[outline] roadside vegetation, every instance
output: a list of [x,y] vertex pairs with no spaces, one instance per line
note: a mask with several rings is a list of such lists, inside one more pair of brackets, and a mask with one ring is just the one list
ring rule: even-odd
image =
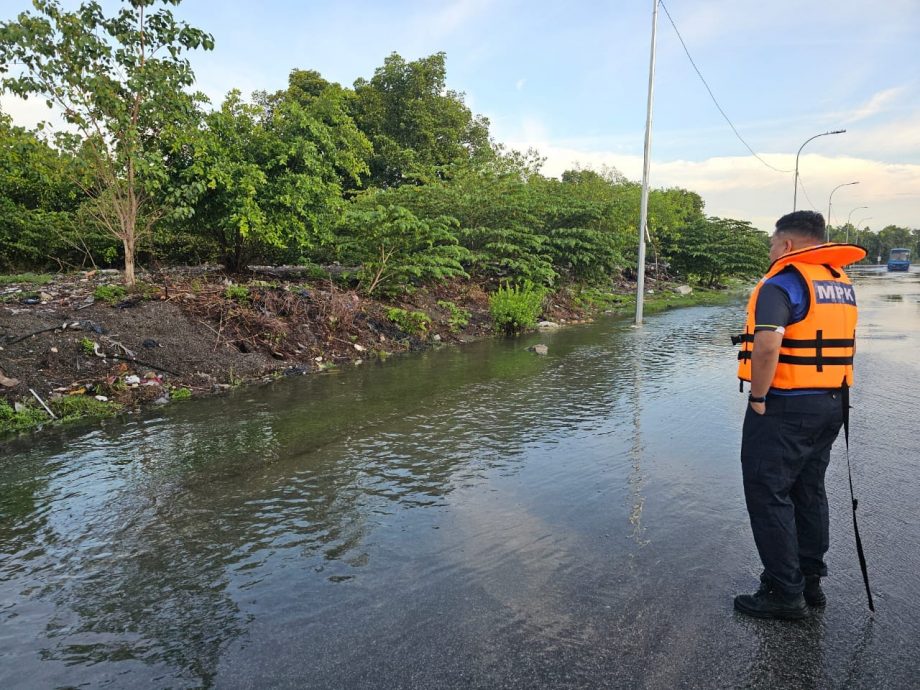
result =
[[[0,18],[0,65],[17,64],[17,71],[0,71],[0,91],[46,100],[67,126],[24,129],[0,111],[0,272],[0,302],[17,306],[65,304],[75,322],[84,321],[90,304],[121,311],[152,303],[179,305],[186,319],[209,332],[211,352],[255,353],[305,369],[324,370],[354,357],[382,356],[433,337],[463,339],[489,332],[520,333],[548,316],[575,320],[593,313],[629,311],[635,278],[640,186],[613,169],[570,169],[557,178],[544,175],[539,152],[510,150],[490,136],[488,119],[471,112],[462,94],[449,88],[444,52],[410,61],[393,52],[371,75],[348,86],[331,82],[307,65],[291,65],[285,89],[244,94],[234,89],[216,104],[194,90],[194,52],[213,48],[215,37],[179,19],[178,0],[125,1],[109,16],[94,2],[73,11],[49,0],[14,18]],[[649,297],[648,310],[715,297],[733,282],[760,275],[767,263],[767,235],[742,220],[708,217],[700,194],[678,187],[652,190],[649,202],[649,274],[661,288]],[[92,361],[137,364],[137,348],[84,331],[67,347]],[[42,418],[30,400],[11,407],[23,384],[0,388],[9,403],[0,409],[1,431],[30,426],[25,420]],[[214,387],[173,374],[163,398],[176,400]],[[49,293],[57,276],[82,274],[96,277],[71,281],[71,298]],[[170,273],[173,266],[214,267],[224,272],[185,279]],[[917,230],[904,237],[886,228],[877,238],[904,246],[917,245]],[[139,365],[135,374],[152,390],[161,384]],[[65,385],[49,405],[75,405]],[[667,285],[692,284],[693,295],[675,294]],[[227,386],[238,385],[240,372],[232,362]],[[9,364],[10,348],[0,352],[0,377]],[[23,334],[0,330],[7,345]],[[119,268],[120,281],[98,277]]]

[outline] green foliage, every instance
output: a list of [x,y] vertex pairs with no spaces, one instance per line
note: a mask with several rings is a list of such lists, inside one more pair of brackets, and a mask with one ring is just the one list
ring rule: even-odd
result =
[[236,285],[229,285],[225,290],[225,297],[236,301],[243,302],[248,301],[250,294],[248,286]]
[[535,326],[538,318],[541,313],[543,301],[546,294],[546,290],[527,281],[520,285],[504,285],[489,297],[490,313],[496,330],[512,335],[517,334]]
[[206,116],[205,129],[192,139],[189,164],[180,174],[189,198],[189,213],[194,223],[202,225],[218,248],[226,269],[240,271],[253,259],[288,260],[317,251],[332,241],[332,233],[345,207],[342,195],[344,177],[356,183],[367,169],[364,159],[370,145],[347,115],[341,89],[328,88],[306,103],[280,95],[270,97],[258,93],[256,103],[244,103],[236,90],[230,93],[220,109]]
[[36,95],[58,110],[70,128],[59,135],[58,144],[71,152],[84,168],[92,215],[123,244],[127,284],[134,285],[134,257],[138,242],[147,235],[163,212],[164,189],[168,180],[167,156],[194,126],[196,97],[187,92],[195,81],[185,52],[198,48],[211,49],[213,37],[176,19],[169,8],[180,0],[126,0],[112,16],[104,16],[101,4],[86,1],[75,11],[65,11],[57,0],[41,0],[34,3],[37,13],[21,13],[15,21],[0,23],[0,65],[17,65],[16,71],[3,70],[2,89],[21,97]]
[[459,245],[455,233],[457,222],[453,218],[442,216],[425,220],[419,219],[409,210],[400,206],[378,206],[369,210],[356,207],[350,210],[340,234],[340,253],[344,262],[360,264],[358,275],[362,290],[368,294],[383,292],[392,294],[416,284],[440,282],[456,276],[468,277],[460,262],[469,258],[469,252]]
[[39,407],[30,403],[25,404],[19,411],[4,401],[0,399],[0,435],[31,429],[52,421],[47,413]]
[[169,396],[170,400],[176,401],[189,399],[192,397],[192,393],[190,389],[186,388],[172,388],[169,392]]
[[96,344],[90,339],[85,337],[81,339],[80,346],[84,354],[91,356],[95,354],[95,348]]
[[431,181],[437,178],[439,166],[492,158],[493,153],[488,136],[488,119],[473,116],[464,103],[462,94],[447,89],[445,54],[439,53],[410,62],[393,52],[370,80],[356,80],[352,110],[355,121],[373,144],[373,154],[370,160],[370,185],[381,187],[398,186],[407,182]]
[[10,118],[0,112],[0,236],[0,271],[16,268],[46,268],[56,258],[72,263],[81,263],[82,248],[74,236],[76,232],[75,213],[82,196],[73,179],[76,173],[72,159],[51,147],[35,132],[12,126]]
[[113,402],[105,402],[97,400],[91,396],[85,395],[65,396],[50,400],[49,405],[62,422],[71,421],[85,417],[102,418],[112,417],[121,410],[121,406]]
[[765,234],[754,229],[748,222],[711,217],[696,222],[685,228],[680,249],[675,252],[672,258],[672,268],[685,275],[694,277],[712,288],[729,276],[759,276],[766,270],[768,263],[769,239]]
[[32,401],[22,404],[19,411],[4,401],[0,399],[0,435],[30,430],[50,423],[63,423],[85,418],[105,418],[115,416],[122,408],[116,403],[99,401],[90,396],[64,396],[48,400],[48,405],[57,417],[55,421],[38,404]]
[[409,335],[423,335],[428,332],[431,322],[430,317],[423,312],[413,311],[409,311],[399,308],[391,308],[387,314],[388,319],[398,326],[402,331]]
[[469,310],[462,308],[450,301],[442,300],[438,300],[437,305],[443,309],[447,310],[449,314],[449,318],[448,322],[452,332],[459,332],[469,324],[471,313]]
[[124,287],[117,285],[100,285],[93,291],[93,297],[96,299],[103,300],[112,303],[125,297],[127,293]]
[[23,283],[37,285],[44,285],[52,281],[54,276],[49,274],[22,273],[24,274],[0,275],[0,285],[6,285]]

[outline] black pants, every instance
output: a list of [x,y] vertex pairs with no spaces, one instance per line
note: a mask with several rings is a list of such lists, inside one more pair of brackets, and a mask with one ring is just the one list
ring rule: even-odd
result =
[[827,575],[827,570],[823,558],[829,547],[829,515],[824,480],[832,445],[842,425],[842,403],[839,391],[825,394],[788,396],[768,395],[765,415],[758,415],[748,406],[743,425],[741,456],[745,496],[755,542],[767,577],[781,590],[791,593],[803,592],[805,575]]

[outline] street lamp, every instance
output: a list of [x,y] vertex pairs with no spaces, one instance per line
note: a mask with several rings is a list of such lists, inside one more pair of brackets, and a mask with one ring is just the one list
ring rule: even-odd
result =
[[852,209],[848,215],[847,222],[847,226],[846,242],[848,243],[850,220],[852,213],[856,210],[870,208],[867,206],[860,206]]
[[834,188],[831,192],[829,197],[828,208],[828,212],[826,220],[826,241],[829,241],[829,230],[831,222],[831,209],[832,197],[835,191],[843,186],[847,186],[859,184],[859,181],[853,181],[853,182],[841,184]]
[[803,143],[798,150],[796,158],[794,186],[794,196],[793,211],[796,210],[797,197],[798,179],[799,175],[798,172],[799,156],[805,145],[814,139],[822,136],[845,133],[845,128],[840,130],[829,131],[812,136]]
[[874,217],[865,217],[860,220],[855,226],[856,230],[856,238],[855,242],[858,246],[859,238],[859,230],[863,223],[873,218]]

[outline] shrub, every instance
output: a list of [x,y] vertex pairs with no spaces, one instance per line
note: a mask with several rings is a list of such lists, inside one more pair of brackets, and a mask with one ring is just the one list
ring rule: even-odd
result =
[[495,329],[510,335],[516,334],[535,326],[542,309],[542,304],[545,293],[544,289],[526,281],[521,285],[505,285],[490,296],[490,311]]
[[457,220],[446,216],[424,219],[416,217],[411,211],[399,206],[378,206],[372,210],[351,209],[347,215],[340,238],[342,259],[360,264],[357,276],[362,290],[369,295],[378,292],[394,294],[420,284],[441,282],[456,276],[468,277],[461,262],[469,259],[470,253],[459,244],[456,236]]
[[174,388],[170,390],[169,395],[170,399],[176,401],[181,400],[185,400],[191,398],[192,394],[191,390],[187,388]]
[[53,276],[49,274],[21,273],[23,274],[5,275],[0,275],[0,285],[4,285],[26,283],[36,285],[45,285],[53,280]]
[[94,298],[106,301],[112,303],[123,298],[127,295],[125,288],[119,285],[100,285],[95,289],[93,294]]
[[225,291],[225,296],[226,298],[241,302],[247,302],[249,298],[249,291],[248,287],[239,285],[229,285]]
[[404,332],[409,335],[422,335],[427,332],[431,322],[430,317],[423,312],[410,312],[406,310],[398,308],[393,308],[388,311],[387,315],[388,319],[394,323]]
[[471,315],[470,311],[457,306],[452,302],[440,299],[437,303],[439,307],[443,308],[449,312],[449,324],[452,332],[458,332],[468,325]]

